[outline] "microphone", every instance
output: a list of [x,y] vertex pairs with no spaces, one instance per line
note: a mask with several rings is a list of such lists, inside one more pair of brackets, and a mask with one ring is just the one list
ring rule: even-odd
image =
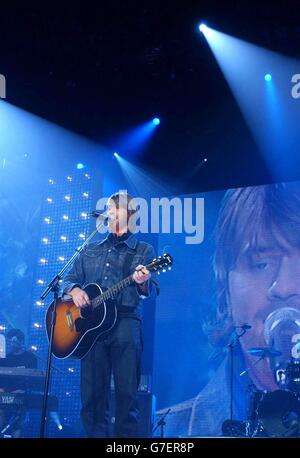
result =
[[239,326],[235,326],[236,329],[241,329],[246,331],[247,330],[251,329],[252,327],[252,326],[246,323],[244,324]]
[[281,356],[275,357],[277,363],[274,362],[272,369],[277,371],[280,370],[285,370],[292,360],[300,358],[299,344],[300,338],[300,310],[290,307],[283,307],[271,312],[266,319],[264,325],[264,337],[268,346],[273,347],[281,352]]
[[100,218],[101,221],[111,220],[115,219],[113,217],[109,215],[105,212],[101,212],[101,210],[95,210],[91,212],[91,216],[95,217],[96,218]]

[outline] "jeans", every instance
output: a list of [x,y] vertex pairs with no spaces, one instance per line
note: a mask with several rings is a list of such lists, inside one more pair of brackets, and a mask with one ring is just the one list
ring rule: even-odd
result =
[[88,437],[110,437],[109,420],[110,382],[113,373],[116,404],[115,421],[113,437],[138,437],[138,427],[139,413],[137,403],[137,389],[140,381],[142,348],[142,340],[141,323],[139,319],[120,317],[116,326],[105,340],[98,341],[89,352],[81,361],[81,400],[82,404],[81,419]]

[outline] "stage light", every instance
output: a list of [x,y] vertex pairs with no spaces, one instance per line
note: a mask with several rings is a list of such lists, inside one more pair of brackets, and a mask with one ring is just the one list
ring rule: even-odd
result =
[[[150,118],[131,128],[114,139],[116,150],[111,153],[113,158],[117,159],[118,163],[125,157],[133,157],[142,154],[146,146],[150,142],[152,137],[157,132],[157,128],[161,121],[157,116]],[[118,151],[121,151],[121,155],[120,155]]]
[[53,199],[51,198],[47,198],[47,202],[49,203],[53,203]]
[[58,261],[62,261],[61,262],[65,261],[65,257],[63,256],[59,256],[58,259]]
[[43,239],[42,237],[42,241],[44,244],[48,244],[49,243],[49,239],[45,237]]
[[48,261],[44,258],[41,258],[40,261],[41,264],[46,264],[47,262]]
[[31,346],[31,350],[36,351],[38,350],[37,346],[33,345]]
[[155,117],[152,121],[153,125],[158,126],[160,123],[160,119],[157,117]]
[[69,216],[67,215],[63,215],[62,219],[63,217],[63,220],[68,221],[69,220]]
[[201,23],[198,28],[200,32],[201,33],[202,33],[207,40],[211,39],[216,38],[214,29],[213,29],[209,27],[204,23]]
[[35,322],[33,325],[34,328],[38,329],[42,328],[42,325],[39,323]]
[[63,235],[61,237],[60,235],[60,240],[64,242],[68,241],[67,240],[67,237]]
[[88,217],[88,214],[85,212],[81,212],[81,217],[85,219],[89,218]]
[[70,201],[71,199],[70,195],[65,195],[64,198],[66,201]]
[[49,184],[53,184],[52,185],[54,184],[54,180],[52,179],[50,179],[48,180]]
[[80,233],[79,236],[79,238],[84,239],[85,239],[85,235],[82,233]]
[[88,192],[84,192],[83,195],[83,197],[88,198],[89,197],[89,193]]
[[45,223],[50,224],[51,223],[51,219],[49,217],[45,217],[44,220]]
[[58,412],[52,411],[50,412],[50,416],[53,421],[56,425],[59,430],[63,430],[63,426],[62,425],[59,417]]
[[208,28],[205,23],[201,23],[199,26],[199,30],[201,33],[205,33],[203,32],[207,31]]
[[42,285],[44,284],[44,280],[39,279],[38,281],[37,279],[37,284]]
[[85,166],[83,163],[77,163],[77,166],[76,166],[78,170],[80,170],[86,167]]
[[270,82],[272,79],[272,75],[268,73],[267,75],[266,73],[264,77],[265,81]]
[[67,178],[66,179],[71,182],[72,181],[72,177],[71,176],[67,176]]
[[87,173],[86,172],[84,176],[88,179],[90,179],[90,175]]

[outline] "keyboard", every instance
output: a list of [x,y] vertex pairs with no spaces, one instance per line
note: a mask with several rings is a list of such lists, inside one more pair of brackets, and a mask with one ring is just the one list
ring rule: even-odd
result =
[[[4,392],[0,392],[0,408],[11,407],[23,407],[26,409],[41,409],[43,401],[43,394],[37,393],[32,394],[30,393],[22,393]],[[51,395],[48,398],[48,409],[51,411],[58,411],[58,397]]]

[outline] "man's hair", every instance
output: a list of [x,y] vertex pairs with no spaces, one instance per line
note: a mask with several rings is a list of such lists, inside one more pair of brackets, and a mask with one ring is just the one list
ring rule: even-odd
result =
[[116,208],[118,208],[123,205],[126,204],[127,211],[130,212],[134,213],[135,211],[136,210],[132,208],[132,200],[134,199],[133,196],[132,196],[126,192],[119,192],[112,194],[108,199],[108,201],[113,200],[116,206]]
[[25,336],[23,332],[19,329],[13,328],[14,329],[10,329],[6,334],[6,338],[8,339],[12,339],[13,337],[17,337],[17,338],[20,343],[24,343],[25,341]]
[[223,199],[215,229],[215,239],[216,245],[213,263],[216,282],[217,301],[217,312],[214,324],[216,332],[215,338],[211,336],[214,341],[223,340],[232,328],[231,311],[228,301],[228,274],[234,267],[241,253],[250,253],[256,250],[259,235],[263,233],[267,236],[271,243],[280,246],[278,234],[291,246],[300,248],[300,182],[291,182],[268,185],[239,188],[227,191]]

